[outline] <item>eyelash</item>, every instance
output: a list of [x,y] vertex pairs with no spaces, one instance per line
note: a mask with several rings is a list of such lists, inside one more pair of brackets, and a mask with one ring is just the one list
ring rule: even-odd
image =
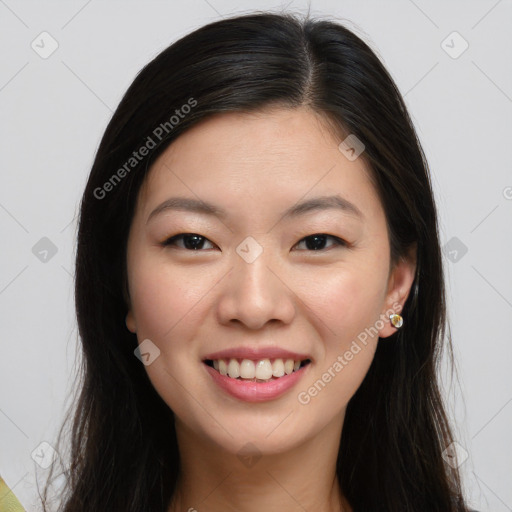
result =
[[[172,236],[160,244],[165,247],[176,247],[175,241],[182,239],[187,236],[193,236],[198,237],[203,240],[207,241],[214,245],[213,243],[209,241],[205,236],[199,235],[195,233],[183,233]],[[328,238],[333,239],[335,243],[334,247],[348,247],[349,245],[346,241],[340,238],[335,236],[322,233],[314,233],[316,234],[309,235],[299,240],[298,244],[308,239],[319,236]],[[185,250],[189,252],[200,252],[204,249],[188,249],[184,247],[178,247],[181,249]],[[307,250],[307,252],[324,252],[331,249],[332,247],[325,249],[311,250]]]

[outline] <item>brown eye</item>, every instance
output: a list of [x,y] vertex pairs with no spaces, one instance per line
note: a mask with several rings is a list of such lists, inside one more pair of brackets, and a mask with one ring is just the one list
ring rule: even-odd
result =
[[[305,243],[307,250],[312,251],[319,251],[326,250],[325,245],[327,239],[330,239],[334,241],[334,247],[339,246],[346,246],[347,244],[345,241],[339,238],[332,235],[322,234],[316,234],[305,237],[296,245],[306,242]],[[329,249],[330,247],[326,248]]]
[[204,244],[209,243],[213,246],[212,242],[210,242],[207,238],[197,234],[193,233],[183,233],[171,237],[162,243],[163,246],[174,246],[188,250],[195,251],[204,249]]

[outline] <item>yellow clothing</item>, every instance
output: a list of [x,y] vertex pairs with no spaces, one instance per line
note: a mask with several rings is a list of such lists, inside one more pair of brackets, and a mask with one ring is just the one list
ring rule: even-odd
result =
[[0,476],[0,512],[25,512],[25,510],[9,487],[7,485],[4,480]]

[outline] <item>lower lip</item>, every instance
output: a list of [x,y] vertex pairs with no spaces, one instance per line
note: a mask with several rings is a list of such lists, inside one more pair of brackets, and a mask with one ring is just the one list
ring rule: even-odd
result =
[[272,400],[278,398],[295,385],[304,375],[308,370],[311,363],[288,375],[266,382],[257,382],[235,379],[222,375],[215,369],[203,363],[203,364],[215,383],[222,389],[229,394],[238,399],[250,402],[263,402]]

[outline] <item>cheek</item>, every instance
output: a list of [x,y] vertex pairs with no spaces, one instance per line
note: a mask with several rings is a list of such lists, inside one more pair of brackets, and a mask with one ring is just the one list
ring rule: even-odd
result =
[[170,282],[155,269],[144,267],[139,267],[133,276],[131,286],[132,290],[132,305],[137,327],[137,333],[139,337],[154,339],[161,338],[164,334],[172,325],[175,312],[180,303],[171,291],[175,283]]
[[182,417],[188,418],[190,414],[190,399],[186,390],[194,387],[194,383],[187,380],[187,375],[196,370],[197,362],[194,356],[193,339],[200,323],[199,318],[203,304],[201,300],[211,286],[206,278],[193,271],[188,273],[185,269],[172,268],[157,258],[143,256],[134,261],[130,278],[130,292],[132,296],[132,305],[137,328],[137,336],[139,343],[148,338],[161,350],[159,356],[145,369],[154,388],[170,408]]
[[319,361],[308,382],[303,382],[298,398],[300,403],[308,406],[310,412],[316,411],[320,415],[324,414],[333,415],[344,409],[362,382],[372,362],[378,341],[378,322],[386,290],[387,279],[386,262],[373,261],[370,266],[361,259],[359,264],[353,264],[330,272],[328,277],[317,274],[310,277],[307,284],[307,304],[321,321],[317,323],[324,339]]
[[343,412],[363,381],[373,360],[376,344],[372,343],[365,344],[359,343],[347,345],[346,350],[341,350],[330,355],[320,366],[314,374],[310,376],[309,381],[305,381],[298,393],[297,400],[307,413],[307,417],[321,427],[324,422]]
[[320,273],[311,273],[307,281],[302,283],[304,301],[311,310],[321,319],[324,326],[323,333],[331,341],[327,346],[335,346],[339,349],[363,330],[376,322],[379,316],[385,296],[387,280],[387,275],[384,268],[377,263],[373,267],[352,265]]
[[130,277],[130,289],[132,296],[132,305],[137,325],[138,335],[155,339],[163,342],[181,325],[190,324],[194,315],[194,310],[200,308],[201,300],[207,293],[210,286],[209,281],[195,271],[191,273],[183,269],[170,268],[157,260],[146,258],[138,261],[135,268]]
[[364,379],[372,362],[377,345],[378,336],[373,328],[378,320],[382,302],[381,295],[377,293],[374,287],[364,286],[364,279],[358,279],[353,275],[341,275],[332,279],[322,287],[323,300],[314,295],[312,304],[315,304],[315,313],[321,320],[323,341],[321,353],[313,371],[307,380],[302,385],[297,398],[300,404],[306,406],[310,417],[321,418],[333,417],[343,411]]

